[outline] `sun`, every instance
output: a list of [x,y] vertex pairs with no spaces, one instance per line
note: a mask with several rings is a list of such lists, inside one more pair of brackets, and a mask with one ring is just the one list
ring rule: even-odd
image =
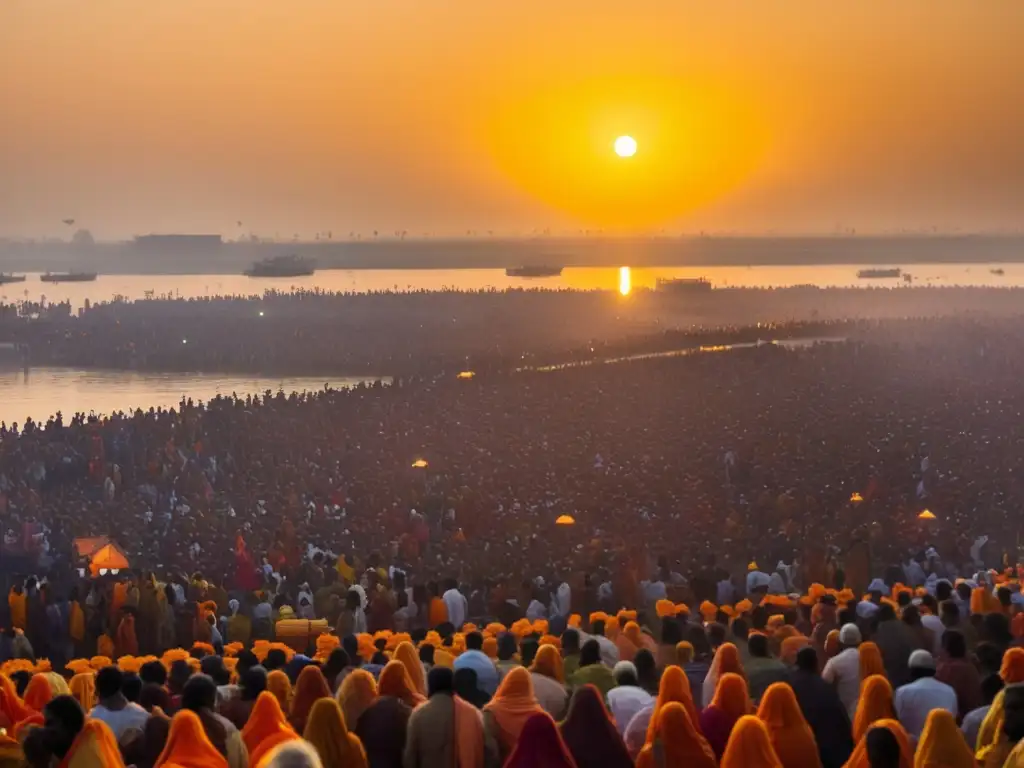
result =
[[623,135],[615,139],[614,144],[614,152],[620,157],[626,158],[631,157],[636,154],[637,148],[637,142],[631,136]]

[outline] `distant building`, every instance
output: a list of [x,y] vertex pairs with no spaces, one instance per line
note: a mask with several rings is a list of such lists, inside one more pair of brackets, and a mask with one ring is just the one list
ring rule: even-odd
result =
[[219,248],[223,243],[221,235],[205,234],[150,234],[134,237],[134,243],[140,247],[155,250],[205,250]]

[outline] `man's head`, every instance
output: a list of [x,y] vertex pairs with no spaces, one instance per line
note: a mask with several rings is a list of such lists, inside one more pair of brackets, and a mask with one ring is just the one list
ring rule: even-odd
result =
[[901,764],[901,754],[899,742],[894,734],[886,727],[876,726],[869,729],[866,735],[865,744],[870,768],[898,768]]
[[498,636],[498,646],[497,651],[498,659],[502,661],[509,661],[513,659],[518,649],[516,636],[508,631]]
[[1004,690],[1004,731],[1013,745],[1024,738],[1024,685],[1009,685]]
[[440,667],[434,667],[428,674],[427,679],[429,696],[432,697],[438,694],[451,694],[454,689],[454,675],[451,669]]
[[[580,647],[580,636],[578,631],[570,628],[565,630],[561,636],[561,647],[564,655],[567,655],[579,653]],[[499,646],[499,659],[500,657],[500,644]]]
[[153,683],[162,686],[166,684],[167,678],[167,671],[165,666],[159,661],[151,661],[143,664],[140,670],[140,674],[143,684]]
[[287,657],[283,650],[279,648],[272,648],[267,654],[264,661],[264,666],[268,671],[272,671],[282,669],[287,665]]
[[963,634],[957,630],[953,629],[948,629],[942,634],[941,644],[944,651],[949,658],[954,659],[962,659],[966,658],[967,648],[966,642]]
[[917,680],[926,677],[934,677],[936,673],[936,663],[934,658],[931,653],[925,650],[917,650],[910,654],[908,665],[910,674],[912,680]]
[[733,620],[730,629],[734,637],[738,640],[746,640],[750,632],[749,627],[745,619],[741,617]]
[[200,667],[203,674],[209,676],[217,686],[228,685],[230,682],[230,674],[225,665],[222,657],[214,655],[203,658],[200,664]]
[[204,709],[213,711],[216,706],[216,697],[217,691],[216,684],[210,676],[202,674],[192,676],[185,685],[182,694],[181,704],[182,708],[197,712]]
[[248,701],[254,701],[258,698],[259,694],[266,690],[268,674],[265,668],[259,665],[257,665],[248,669],[240,679],[242,694],[242,699]]
[[434,661],[435,647],[430,644],[423,644],[419,649],[419,657],[421,662],[429,665],[433,665]]
[[796,659],[796,665],[799,670],[803,672],[807,672],[817,674],[818,670],[818,664],[817,653],[813,647],[810,646],[802,648],[797,654]]
[[984,677],[981,682],[982,701],[983,705],[991,705],[998,693],[1003,689],[1005,684],[1000,675],[996,674],[991,674]]
[[597,620],[592,622],[591,629],[591,634],[597,636],[604,636],[605,634],[606,624],[604,620]]
[[467,650],[481,651],[483,646],[483,635],[479,632],[474,631],[469,633],[465,636],[465,642]]
[[601,653],[600,646],[597,640],[593,639],[588,639],[581,648],[579,666],[582,667],[601,663]]
[[749,652],[752,657],[759,658],[767,658],[769,655],[769,647],[768,638],[763,634],[759,632],[750,633],[747,643]]
[[67,754],[75,738],[85,725],[85,714],[77,700],[69,695],[61,695],[54,698],[45,705],[43,710],[44,726],[47,733],[47,741],[51,750],[57,757],[62,758]]
[[960,611],[958,606],[953,600],[948,600],[940,603],[939,615],[942,623],[945,627],[949,628],[958,626],[960,622]]
[[845,648],[856,648],[862,643],[862,636],[860,630],[855,623],[849,623],[841,626],[839,637],[840,644]]
[[637,670],[634,664],[629,661],[619,661],[615,666],[613,670],[614,677],[618,686],[638,686],[639,682]]
[[102,669],[97,673],[95,682],[97,697],[102,700],[120,695],[123,682],[123,674],[117,667],[109,666]]
[[949,600],[952,596],[953,588],[949,581],[942,579],[936,583],[935,594],[935,599],[940,603]]

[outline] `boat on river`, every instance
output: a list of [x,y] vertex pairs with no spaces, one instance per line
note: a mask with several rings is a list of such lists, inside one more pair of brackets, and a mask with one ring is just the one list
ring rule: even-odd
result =
[[25,282],[27,276],[23,275],[19,275],[0,273],[0,285]]
[[857,276],[860,279],[883,279],[900,278],[902,275],[902,268],[867,268],[858,271]]
[[505,273],[507,277],[537,278],[548,277],[557,277],[562,275],[563,267],[539,265],[523,266],[506,268]]
[[97,280],[97,273],[91,272],[77,272],[55,273],[48,272],[40,276],[40,281],[50,283],[79,282],[91,282]]
[[301,257],[295,254],[271,257],[255,263],[244,274],[250,277],[260,277],[265,278],[310,276],[316,273],[315,262],[311,259]]

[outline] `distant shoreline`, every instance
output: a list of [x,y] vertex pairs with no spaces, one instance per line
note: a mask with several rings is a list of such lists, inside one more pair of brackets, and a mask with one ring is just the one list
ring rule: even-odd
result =
[[240,274],[261,258],[293,253],[314,259],[319,270],[383,270],[498,269],[524,265],[547,265],[571,268],[631,266],[637,268],[846,265],[907,267],[924,263],[1001,264],[1024,263],[1024,235],[903,235],[895,236],[715,237],[482,239],[349,241],[341,242],[228,242],[188,249],[154,247],[133,242],[99,243],[89,246],[55,242],[0,241],[0,272],[31,273],[83,270],[112,275]]

